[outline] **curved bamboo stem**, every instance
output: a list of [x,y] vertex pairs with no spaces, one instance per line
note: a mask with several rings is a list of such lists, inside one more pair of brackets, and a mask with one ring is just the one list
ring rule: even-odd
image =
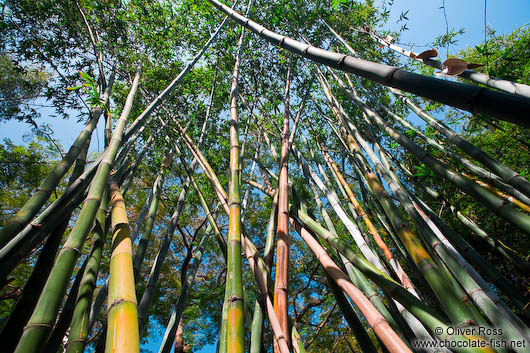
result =
[[336,53],[317,48],[311,45],[305,44],[271,31],[259,24],[245,17],[216,0],[208,0],[212,5],[228,15],[237,22],[271,43],[316,62],[361,76],[376,82],[393,87],[458,108],[470,111],[477,114],[486,114],[495,118],[512,122],[523,126],[530,127],[530,120],[526,118],[530,109],[530,99],[523,97],[494,91],[477,86],[437,79],[408,72],[395,67],[371,62],[359,59],[343,54]]

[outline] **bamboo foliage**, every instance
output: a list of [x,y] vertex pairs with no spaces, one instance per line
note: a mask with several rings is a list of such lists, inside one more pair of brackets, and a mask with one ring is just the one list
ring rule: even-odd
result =
[[[33,13],[16,2],[7,2],[6,10],[15,20],[6,22],[9,49],[39,53],[37,62],[49,65],[61,79],[45,89],[63,88],[71,77],[67,58],[82,58],[73,67],[100,72],[100,81],[66,89],[81,101],[86,93],[93,107],[86,125],[65,157],[50,169],[28,201],[0,230],[0,312],[11,306],[6,300],[19,299],[0,335],[6,342],[0,352],[141,352],[143,342],[151,345],[158,323],[168,323],[158,352],[198,350],[217,339],[217,353],[336,351],[402,353],[419,351],[418,343],[434,344],[433,353],[526,352],[526,346],[498,347],[492,341],[530,342],[526,238],[530,233],[530,186],[524,176],[529,169],[513,162],[526,161],[524,155],[503,156],[478,135],[474,118],[454,130],[436,115],[439,103],[476,113],[486,128],[515,136],[506,147],[527,149],[529,98],[498,80],[487,82],[474,72],[463,74],[507,92],[424,76],[382,63],[395,62],[395,55],[376,43],[411,54],[373,31],[387,16],[369,2],[333,3],[333,15],[316,2],[267,4],[251,14],[252,0],[238,7],[247,9],[244,16],[217,0],[200,3],[59,3],[51,9],[50,31],[36,32],[34,23],[45,10],[38,1]],[[55,25],[64,25],[64,35],[80,46],[57,65],[48,40],[57,35]],[[104,112],[103,153],[89,151],[91,134]],[[59,111],[72,108],[66,95],[58,94],[53,103]],[[112,97],[113,74],[108,83],[102,75],[109,65],[118,75]],[[502,336],[480,331],[475,327],[502,329]],[[373,42],[360,33],[338,34],[346,28],[372,35]],[[68,185],[61,180],[77,158]],[[113,121],[115,101],[123,107],[119,118]],[[420,125],[406,116],[410,111],[423,120]],[[134,100],[142,78],[141,99],[143,106]],[[350,55],[333,52],[338,45],[344,45]],[[293,24],[306,12],[305,27]],[[139,64],[135,76],[129,75],[132,61]],[[441,64],[428,59],[415,58],[441,68]],[[500,218],[481,219],[488,211]],[[306,43],[279,34],[289,32]],[[87,31],[74,37],[73,27]],[[252,15],[271,29],[251,20]],[[215,57],[206,53],[215,46]]]
[[[435,79],[415,74],[390,66],[366,61],[349,56],[320,49],[308,44],[302,43],[271,31],[231,9],[216,0],[207,0],[214,6],[231,17],[235,21],[249,29],[271,43],[282,47],[316,62],[361,76],[382,84],[396,88],[458,108],[464,109],[476,113],[483,113],[504,120],[525,126],[529,126],[528,121],[517,116],[525,116],[529,110],[530,104],[529,99],[483,89],[475,86]],[[474,97],[472,106],[468,105],[470,100],[465,97]],[[502,105],[506,108],[501,111],[497,107]],[[428,91],[424,87],[429,87]]]
[[17,213],[13,218],[8,221],[0,231],[0,247],[4,246],[22,229],[26,226],[37,213],[48,199],[70,167],[74,163],[86,142],[90,140],[90,137],[103,111],[103,106],[106,105],[109,99],[114,79],[114,72],[109,79],[109,84],[105,90],[102,100],[102,106],[98,106],[91,109],[90,116],[85,127],[81,132],[62,160],[55,165],[53,169],[41,183],[35,193]]

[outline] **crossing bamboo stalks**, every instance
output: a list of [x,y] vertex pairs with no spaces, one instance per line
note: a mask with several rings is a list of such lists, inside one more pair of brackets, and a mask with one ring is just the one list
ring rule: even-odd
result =
[[68,340],[65,349],[66,353],[82,353],[87,343],[88,338],[89,312],[93,294],[96,285],[106,234],[105,224],[107,213],[107,207],[109,196],[109,190],[105,190],[101,202],[92,232],[92,247],[89,254],[89,259],[82,278],[76,304],[73,315],[72,322],[68,336]]
[[[68,215],[68,219],[56,226],[48,237],[39,257],[31,274],[25,285],[22,295],[18,299],[13,308],[0,334],[0,339],[3,343],[0,352],[13,352],[22,333],[23,329],[31,315],[36,304],[40,293],[45,283],[54,262],[55,258],[71,215]],[[82,174],[86,164],[86,159],[90,138],[83,148],[76,161],[73,172],[69,179],[69,186]]]
[[485,231],[477,224],[472,220],[464,215],[461,211],[457,210],[454,206],[450,206],[451,211],[456,217],[459,220],[471,230],[481,238],[493,249],[501,255],[512,262],[517,266],[518,269],[524,273],[530,273],[530,264],[519,256],[516,251],[510,248],[500,241]]
[[112,243],[112,253],[110,261],[107,318],[107,331],[105,352],[111,353],[130,353],[139,352],[138,313],[132,259],[132,245],[125,204],[119,190],[117,183],[111,181],[110,192],[111,215]]
[[[468,322],[472,318],[480,317],[480,315],[458,299],[451,289],[453,281],[444,275],[438,267],[435,262],[409,227],[401,218],[395,205],[374,175],[368,173],[367,177],[370,187],[382,205],[387,214],[391,215],[391,221],[398,230],[398,234],[403,244],[429,284],[442,305],[454,322],[459,324]],[[360,134],[357,128],[348,122],[349,129],[353,131],[354,138],[361,144],[363,148],[370,156],[372,161],[383,175],[394,193],[399,199],[402,204],[405,200],[401,195],[395,182],[384,169],[379,161]],[[324,87],[331,104],[337,104],[332,99],[331,94],[328,87]],[[360,153],[360,148],[356,143],[352,143],[352,147],[356,149]]]
[[[211,166],[192,140],[185,132],[179,124],[175,121],[179,133],[187,147],[197,160],[210,182],[217,196],[227,215],[231,213],[227,202],[228,197]],[[245,254],[258,284],[261,294],[267,293],[267,282],[266,280],[268,271],[264,261],[258,254],[256,248],[249,239],[245,236],[243,227],[242,240],[242,244],[245,250]],[[285,336],[280,327],[279,322],[274,312],[273,304],[268,295],[266,295],[265,301],[268,317],[272,327],[276,342],[278,343],[281,353],[288,353],[289,351]],[[219,349],[220,353],[224,349],[222,345],[226,343],[226,337],[220,334],[219,343]]]
[[0,250],[0,278],[5,277],[29,252],[40,244],[48,233],[58,223],[84,200],[85,196],[85,191],[89,184],[92,180],[102,159],[100,157],[68,186],[63,194],[49,206]]
[[[173,90],[176,86],[200,59],[220,32],[224,25],[228,19],[227,15],[205,44],[201,49],[177,76],[148,106],[138,117],[133,124],[132,123],[125,135],[125,139],[127,139],[142,126],[145,121],[155,110]],[[237,0],[233,2],[232,9],[237,4]]]
[[319,144],[325,157],[330,163],[340,182],[346,191],[350,201],[359,215],[363,220],[372,236],[382,251],[394,270],[398,275],[402,284],[406,288],[412,287],[410,280],[387,246],[379,234],[379,233],[366,213],[357,200],[353,192],[341,173],[337,164],[331,157],[323,145]]
[[[515,264],[523,273],[527,273],[530,269],[530,264],[519,256],[518,256],[517,252],[507,246],[494,237],[483,230],[474,222],[454,207],[448,200],[441,197],[439,193],[424,185],[420,184],[421,187],[432,197],[437,200],[442,200],[449,208],[455,217],[476,234],[484,240],[487,245],[504,257]],[[397,160],[389,153],[383,149],[381,151],[386,158],[390,158],[405,174],[409,179],[414,177],[413,173],[405,166]]]
[[127,172],[132,162],[132,156],[136,155],[136,152],[130,154],[132,148],[134,152],[134,148],[138,141],[138,139],[146,128],[147,127],[147,123],[144,125],[135,133],[131,136],[126,145],[122,147],[116,159],[121,162],[118,166],[114,168],[116,171],[114,175],[118,185],[122,185],[127,175]]
[[317,48],[311,45],[305,44],[271,31],[259,24],[245,17],[216,0],[208,0],[213,6],[230,16],[233,20],[247,28],[269,42],[273,44],[316,62],[345,71],[350,72],[373,81],[399,89],[458,108],[470,111],[476,114],[485,114],[495,118],[512,122],[526,127],[530,127],[530,120],[526,118],[530,109],[530,99],[523,97],[494,91],[477,86],[437,79],[408,72],[395,67],[354,58],[350,56]]
[[422,119],[432,127],[441,133],[452,143],[460,148],[460,149],[491,170],[500,177],[507,183],[513,186],[519,191],[530,197],[530,183],[516,172],[507,166],[501,163],[465,139],[448,126],[433,117],[398,90],[392,89],[390,90]]
[[[488,75],[473,71],[468,69],[459,75],[460,77],[498,89],[502,91],[527,97],[530,97],[530,86],[506,80],[495,78]],[[421,59],[414,53],[398,46],[389,41],[378,36],[374,31],[370,31],[355,29],[357,31],[368,34],[372,39],[381,45],[385,46],[396,52],[432,67],[440,70],[444,70],[444,65],[439,61],[431,59]],[[325,21],[319,17],[319,18],[334,35],[349,51],[354,57],[360,57],[337,32]]]
[[397,131],[391,127],[375,112],[368,108],[360,98],[356,92],[350,89],[344,89],[353,102],[361,108],[370,122],[377,126],[380,130],[389,134],[392,138],[439,175],[451,182],[490,209],[495,213],[509,222],[515,225],[530,235],[530,216],[516,210],[504,202],[496,196],[472,181],[453,171],[446,165],[433,157],[407,137]]
[[[470,262],[474,263],[485,275],[493,283],[518,307],[522,309],[524,315],[529,317],[528,305],[528,301],[521,290],[513,286],[510,281],[496,270],[484,259],[478,254],[476,250],[472,247],[446,224],[420,199],[409,192],[410,197],[420,206],[422,211],[428,215],[428,216],[447,238],[451,245],[447,247],[454,247],[458,250],[454,250],[454,254],[463,254],[463,257]],[[492,297],[497,295],[487,285],[483,285]]]
[[[367,166],[364,166],[365,171],[363,172],[368,181],[371,190],[385,210],[395,228],[403,244],[422,273],[425,278],[432,287],[444,307],[455,322],[460,323],[466,322],[469,318],[469,314],[468,309],[464,307],[452,293],[451,286],[448,281],[439,270],[434,262],[419,240],[402,219],[396,207],[380,183],[377,177],[372,172],[368,172]],[[348,134],[348,142],[351,150],[355,155],[359,164],[363,165],[366,163],[360,157],[360,149],[352,135]],[[356,138],[360,137],[355,129]],[[326,94],[330,94],[328,90],[325,90]],[[349,126],[350,130],[355,127]]]
[[361,350],[365,353],[375,353],[377,352],[361,321],[359,319],[344,294],[342,290],[330,276],[326,274],[327,282],[341,311],[343,314],[345,320],[348,324],[355,336]]
[[[28,225],[28,224],[39,211],[48,199],[63,177],[77,158],[96,126],[100,116],[103,111],[103,106],[98,106],[91,109],[90,116],[85,127],[81,132],[62,160],[55,164],[51,172],[45,178],[31,197],[17,213],[17,214],[6,222],[0,233],[0,248],[4,247],[8,242],[16,236],[18,232]],[[109,84],[105,90],[102,99],[103,105],[107,103],[109,99],[113,81],[114,81],[114,72],[109,79]]]
[[369,324],[377,335],[383,342],[388,350],[393,353],[396,352],[412,352],[407,346],[392,329],[383,317],[358,288],[351,283],[346,276],[332,260],[320,245],[306,229],[295,223],[295,227],[298,232],[311,249],[326,271],[341,288],[347,293],[350,298],[364,315]]
[[180,215],[182,211],[189,187],[189,183],[186,183],[183,188],[178,198],[177,204],[171,217],[171,219],[162,239],[162,244],[154,260],[144,292],[142,295],[138,308],[139,328],[142,330],[146,322],[148,311],[153,299],[162,267],[162,266],[165,261]]
[[[446,328],[450,326],[441,316],[428,306],[415,297],[396,282],[355,253],[341,240],[328,231],[315,221],[308,216],[302,209],[292,209],[293,216],[312,232],[319,236],[345,256],[350,262],[378,285],[386,292],[390,293],[392,297],[399,301],[399,302],[433,332],[436,327]],[[471,337],[457,336],[453,335],[451,339],[462,341],[466,341],[470,339],[477,339],[477,337]],[[437,337],[442,340],[448,339],[447,335],[437,335]],[[471,351],[481,351],[481,349],[471,349]],[[492,351],[487,349],[485,351]]]
[[[447,156],[451,157],[455,161],[463,166],[475,175],[488,181],[501,190],[515,196],[513,197],[496,191],[491,187],[487,188],[492,192],[498,196],[510,202],[526,211],[530,210],[530,206],[526,205],[524,202],[530,204],[530,200],[527,196],[512,185],[506,183],[502,178],[488,170],[485,169],[463,156],[461,156],[442,145],[441,142],[432,139],[424,134],[404,119],[390,111],[387,107],[377,101],[374,102],[396,121],[405,127],[415,132],[423,138],[427,144],[441,151]],[[332,72],[332,74],[339,84],[344,87],[345,86],[341,79],[336,74]],[[350,84],[350,88],[353,89],[353,83],[348,79],[348,83]],[[514,173],[507,180],[518,175],[512,171]],[[485,186],[477,181],[480,185],[486,188]],[[517,198],[520,198],[523,202],[519,201]],[[365,89],[364,93],[368,93]],[[465,173],[462,174],[467,177]]]
[[179,296],[172,308],[171,316],[166,328],[159,351],[159,353],[169,353],[173,344],[177,329],[177,325],[181,321],[183,312],[186,306],[188,294],[192,287],[196,273],[201,263],[206,242],[213,231],[213,227],[209,224],[202,237],[197,247],[194,251],[194,255],[189,268],[187,271],[184,283],[183,282]]
[[[349,260],[339,253],[339,255],[345,267],[351,282],[363,292],[364,294],[382,315],[389,324],[405,343],[408,343],[403,332],[406,332],[408,337],[412,337],[413,333],[418,338],[427,340],[432,338],[420,322],[408,312],[396,301],[396,304],[400,311],[399,312],[408,324],[402,324],[398,317],[394,318],[386,307],[378,293],[374,290],[369,282],[366,278]],[[338,236],[333,223],[322,203],[318,194],[313,185],[309,185],[313,193],[315,202],[328,229],[334,236]],[[411,329],[414,333],[408,331],[406,325],[409,325]]]
[[506,201],[513,204],[514,205],[527,212],[530,212],[530,207],[529,205],[525,203],[520,201],[512,196],[504,193],[496,189],[491,185],[484,182],[480,180],[472,178],[465,174],[462,175],[475,182],[479,185],[488,190],[492,193]]
[[455,232],[442,220],[425,204],[421,202],[418,202],[433,221],[443,232],[444,234],[461,254],[470,262],[474,264],[486,277],[489,280],[499,288],[504,295],[508,298],[520,309],[522,309],[525,316],[530,317],[528,311],[528,301],[521,290],[517,288],[505,277],[494,268],[469,244],[458,234]]
[[[278,207],[277,240],[276,273],[274,287],[274,304],[275,312],[280,322],[280,326],[283,332],[289,332],[288,321],[288,279],[289,257],[289,221],[288,217],[289,197],[288,174],[289,144],[289,118],[290,114],[289,107],[291,71],[292,64],[288,68],[285,91],[283,127],[281,135],[281,146],[280,169],[278,187]],[[287,335],[288,344],[291,345],[290,336]],[[275,347],[275,352],[278,352],[278,347]]]
[[31,351],[38,352],[46,341],[51,330],[51,325],[55,320],[70,277],[76,262],[80,254],[80,250],[92,225],[96,213],[99,206],[109,172],[118,151],[127,119],[130,112],[141,74],[141,69],[139,68],[132,85],[121,115],[116,124],[111,143],[104,153],[103,159],[99,165],[87,197],[76,222],[58,256],[54,266],[44,287],[36,307],[29,321],[19,342],[15,352],[19,353]]
[[[348,218],[339,202],[336,194],[327,186],[325,186],[318,176],[311,170],[298,151],[293,148],[295,157],[299,161],[301,169],[308,179],[311,178],[318,185],[321,190],[327,197],[334,210],[335,210],[354,238],[357,244],[367,259],[380,270],[384,273],[388,274],[387,270],[373,253],[371,249],[368,247],[359,230]],[[426,339],[430,337],[420,323],[401,308],[401,311],[407,321],[414,329],[418,336]],[[325,171],[319,165],[320,172],[324,178],[326,174]],[[413,288],[409,286],[408,290],[417,295]],[[266,132],[263,133],[266,137]]]
[[152,200],[150,204],[142,235],[133,258],[133,266],[135,275],[135,279],[138,279],[139,272],[148,246],[154,225],[160,199],[161,195],[162,187],[164,183],[164,177],[166,170],[172,163],[172,155],[170,151],[164,158],[161,165],[160,170],[154,183],[152,192],[153,196]]
[[[516,317],[502,300],[491,290],[489,285],[484,280],[456,250],[448,241],[441,232],[417,204],[414,204],[416,209],[433,231],[433,237],[429,232],[427,240],[442,260],[449,268],[453,273],[467,293],[488,318],[495,326],[503,329],[504,336],[512,341],[524,336],[526,340],[530,340],[530,331],[522,321]],[[525,351],[518,348],[514,347],[515,351]],[[441,240],[442,244],[438,244]]]
[[[505,304],[501,302],[498,296],[490,290],[490,286],[464,259],[448,241],[438,227],[436,227],[432,221],[415,203],[410,201],[403,187],[395,175],[393,175],[395,183],[389,183],[400,201],[414,221],[417,227],[425,240],[439,256],[442,262],[445,264],[467,293],[487,317],[493,323],[498,327],[502,327],[504,334],[511,339],[528,335],[528,330],[522,322],[509,310]],[[377,161],[375,166],[386,169],[389,162],[381,163]],[[389,172],[385,170],[381,173],[388,179]],[[376,147],[379,144],[374,136]],[[474,318],[482,319],[479,316],[473,315]],[[383,160],[385,160],[384,154],[380,153]],[[455,286],[459,291],[460,287]],[[480,321],[475,321],[483,325]]]
[[[168,226],[163,238],[162,244],[153,263],[146,287],[140,301],[138,310],[140,331],[143,329],[147,316],[148,311],[154,296],[162,266],[165,261],[180,215],[183,209],[189,187],[191,182],[190,178],[187,178],[179,195],[175,208]],[[203,122],[199,139],[198,144],[200,146],[207,130],[207,126],[210,116],[208,111]],[[190,171],[194,170],[198,159],[195,157],[190,166],[186,171],[191,175]],[[224,244],[220,246],[224,249],[223,253],[226,254],[226,243],[223,238],[219,240],[220,234],[216,232],[217,239]],[[177,144],[174,144],[175,152],[180,155],[181,154]],[[187,165],[183,161],[182,165]],[[210,212],[206,213],[211,216]]]

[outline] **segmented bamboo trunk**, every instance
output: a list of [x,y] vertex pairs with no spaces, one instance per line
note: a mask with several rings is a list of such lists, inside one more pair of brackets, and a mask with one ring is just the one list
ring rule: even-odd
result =
[[[63,177],[77,158],[96,126],[100,116],[103,111],[102,107],[98,106],[91,109],[90,116],[85,127],[81,132],[62,160],[55,164],[52,170],[45,178],[32,196],[16,214],[16,215],[7,221],[0,232],[0,248],[4,247],[13,238],[29,223],[42,207],[48,199]],[[109,84],[103,93],[102,100],[105,105],[108,102],[114,78],[114,71],[109,80]]]
[[132,85],[121,115],[116,125],[110,145],[104,153],[103,159],[99,165],[87,197],[76,222],[57,258],[55,264],[45,285],[35,309],[16,348],[16,353],[35,352],[41,350],[48,337],[52,325],[57,315],[71,275],[76,262],[80,254],[87,235],[92,226],[94,218],[99,207],[102,195],[106,185],[106,181],[120,145],[127,118],[130,112],[141,74],[141,69],[139,68]]
[[152,200],[150,204],[142,235],[133,258],[133,264],[135,276],[137,280],[151,236],[154,225],[163,186],[165,177],[166,169],[171,165],[173,157],[171,152],[165,155],[161,165],[160,170],[154,183],[152,192],[153,196]]
[[[245,30],[241,27],[241,34],[238,42],[230,92],[230,171],[228,204],[230,209],[229,218],[229,224],[227,248],[227,265],[226,292],[225,296],[227,321],[226,326],[226,353],[243,353],[245,345],[244,320],[243,314],[244,304],[242,278],[241,243],[241,204],[239,174],[240,162],[237,101],[239,68],[241,60],[242,48],[245,36]],[[247,7],[247,15],[249,12],[253,1],[249,0]]]
[[[34,309],[41,291],[47,279],[53,264],[65,231],[68,225],[71,214],[68,214],[61,224],[57,225],[48,237],[39,257],[31,274],[24,287],[22,294],[18,299],[11,313],[0,334],[0,341],[5,343],[0,348],[0,352],[13,352],[24,328]],[[75,163],[74,169],[69,179],[69,186],[83,173],[86,164],[86,160],[90,139],[88,139],[85,144]]]
[[311,249],[326,271],[348,295],[351,299],[361,311],[377,335],[384,343],[386,347],[391,353],[398,352],[412,352],[407,346],[392,329],[383,317],[358,288],[357,288],[348,280],[346,276],[338,267],[327,254],[325,250],[319,244],[306,229],[295,223],[296,229]]
[[76,304],[73,315],[72,322],[68,336],[68,341],[66,345],[66,353],[70,353],[74,352],[79,353],[83,352],[88,339],[89,315],[90,306],[94,290],[96,286],[101,259],[106,236],[105,222],[107,217],[107,208],[109,197],[109,189],[104,192],[92,232],[92,247],[89,256],[88,263],[82,278]]
[[526,127],[530,127],[530,120],[526,119],[530,110],[530,99],[522,97],[495,91],[476,86],[437,79],[408,72],[395,67],[371,62],[345,55],[317,48],[311,45],[302,43],[269,30],[261,25],[234,11],[216,0],[207,0],[214,6],[231,17],[235,21],[271,43],[316,62],[345,71],[350,72],[373,81],[389,86],[401,89],[419,96],[437,101],[444,104],[470,111],[476,114],[485,114],[495,118],[512,122]]
[[[276,274],[274,286],[274,307],[276,315],[280,322],[280,326],[283,332],[289,332],[288,319],[288,279],[289,257],[289,219],[288,215],[289,201],[288,170],[289,148],[289,121],[290,113],[289,108],[291,67],[290,65],[287,74],[284,104],[284,115],[283,128],[281,136],[281,149],[280,168],[278,190],[278,206],[277,239]],[[291,345],[290,336],[286,336],[289,345]],[[280,350],[275,344],[275,353]]]
[[132,259],[132,246],[128,221],[125,204],[117,183],[111,182],[110,190],[111,218],[112,240],[112,253],[110,261],[107,318],[107,331],[105,352],[112,353],[130,353],[139,352],[138,313]]

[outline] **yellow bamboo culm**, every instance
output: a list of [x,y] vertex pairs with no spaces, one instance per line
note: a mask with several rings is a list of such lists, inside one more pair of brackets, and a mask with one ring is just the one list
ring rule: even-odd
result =
[[477,179],[473,179],[473,178],[466,174],[463,175],[472,180],[489,191],[508,202],[509,202],[527,212],[530,212],[530,206],[512,196],[502,192],[494,188],[493,186],[482,181]]
[[130,237],[130,232],[124,200],[117,184],[113,182],[110,187],[110,198],[112,207],[111,214],[112,244],[112,253],[110,263],[110,273],[108,297],[106,353],[139,353],[139,338],[138,317],[132,258],[132,243]]

